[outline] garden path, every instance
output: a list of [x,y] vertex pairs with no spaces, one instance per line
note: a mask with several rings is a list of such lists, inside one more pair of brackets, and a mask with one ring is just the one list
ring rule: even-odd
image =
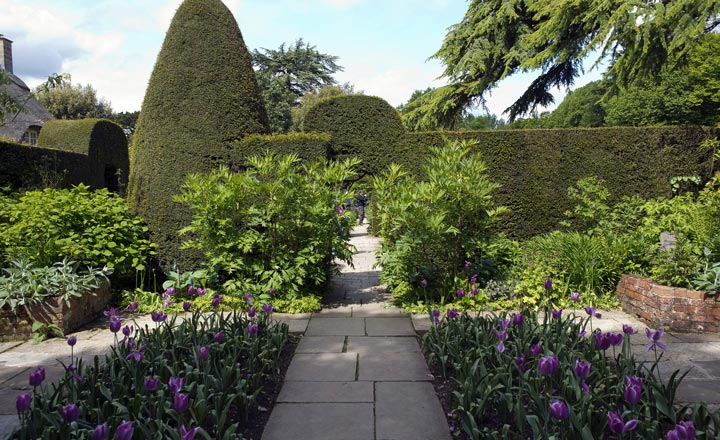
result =
[[367,235],[367,226],[357,226],[351,235],[351,243],[357,248],[352,267],[343,264],[340,274],[333,279],[331,293],[326,297],[327,307],[312,315],[289,367],[279,396],[263,435],[262,440],[290,439],[300,440],[345,439],[379,440],[390,439],[435,440],[450,439],[450,432],[441,406],[431,383],[432,376],[428,370],[411,319],[400,309],[392,307],[386,302],[388,295],[379,282],[379,270],[375,269],[375,251],[379,246],[379,239]]

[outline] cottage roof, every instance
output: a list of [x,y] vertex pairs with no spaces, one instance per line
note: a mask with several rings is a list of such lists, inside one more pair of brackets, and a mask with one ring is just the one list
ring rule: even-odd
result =
[[0,138],[8,138],[16,141],[20,141],[27,129],[32,126],[42,126],[46,122],[54,118],[43,106],[39,101],[30,94],[30,89],[22,80],[12,73],[7,72],[8,76],[11,81],[10,84],[0,85],[0,93],[6,93],[18,103],[24,109],[16,114],[6,114],[5,117],[4,125],[0,125]]

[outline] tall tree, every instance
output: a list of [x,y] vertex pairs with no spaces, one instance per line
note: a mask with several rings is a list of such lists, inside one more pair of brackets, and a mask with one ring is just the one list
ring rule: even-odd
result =
[[325,86],[336,84],[333,74],[344,69],[336,63],[338,57],[321,53],[313,46],[299,38],[296,42],[288,46],[284,42],[277,50],[263,49],[253,51],[252,55],[258,83],[262,91],[270,125],[271,131],[275,133],[289,131],[292,125],[292,114],[291,109],[299,104],[299,98],[307,93],[316,91]]
[[113,112],[110,103],[103,98],[98,98],[96,90],[90,85],[72,84],[70,74],[52,74],[46,82],[37,87],[34,92],[36,97],[53,116],[58,119],[108,118],[112,116]]
[[696,46],[700,36],[717,29],[720,24],[720,0],[473,0],[461,22],[451,27],[441,47],[433,57],[440,60],[446,66],[443,74],[451,84],[435,89],[424,105],[413,111],[412,119],[419,125],[443,124],[454,120],[453,116],[484,100],[486,95],[501,80],[516,73],[532,71],[539,72],[519,99],[507,109],[510,120],[553,102],[551,87],[569,87],[583,70],[583,61],[592,54],[599,53],[598,62],[606,61],[610,64],[605,76],[613,81],[609,94],[638,80],[655,77],[664,68],[686,65],[688,51]]
[[601,102],[607,88],[607,82],[599,81],[595,81],[569,92],[563,100],[558,106],[550,115],[547,122],[549,128],[593,127],[598,127],[604,125],[605,115],[605,109]]
[[302,122],[309,109],[318,102],[331,97],[335,96],[351,94],[362,94],[362,92],[355,92],[352,84],[346,83],[341,85],[331,85],[325,86],[316,91],[309,92],[300,97],[298,105],[291,108],[291,116],[292,120],[291,131],[302,131]]

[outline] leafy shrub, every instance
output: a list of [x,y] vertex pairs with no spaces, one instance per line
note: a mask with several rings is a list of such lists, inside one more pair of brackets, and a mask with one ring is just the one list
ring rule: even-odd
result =
[[712,251],[707,248],[704,249],[705,263],[703,269],[697,274],[695,276],[691,283],[694,288],[705,292],[709,294],[717,294],[720,290],[720,262],[711,262]]
[[3,269],[5,274],[0,277],[0,309],[7,306],[10,310],[15,311],[28,307],[33,307],[49,297],[58,296],[68,304],[73,297],[80,297],[93,293],[104,282],[109,282],[107,276],[113,273],[111,268],[96,269],[89,267],[80,270],[79,263],[72,261],[64,260],[48,267],[38,267],[27,261],[14,261],[10,267]]
[[129,275],[133,270],[144,270],[147,259],[153,254],[153,245],[145,238],[147,229],[140,219],[130,214],[124,200],[106,190],[89,191],[87,186],[81,185],[68,190],[47,189],[22,193],[18,199],[5,198],[0,204],[4,208],[0,215],[0,241],[9,260],[27,260],[35,266],[49,266],[65,258],[95,267],[113,267],[117,273]]
[[[643,439],[661,439],[679,423],[693,424],[699,438],[714,438],[720,425],[720,412],[710,412],[704,404],[676,405],[675,393],[684,375],[677,371],[668,377],[660,377],[658,347],[663,347],[660,332],[649,332],[650,349],[655,348],[656,362],[645,363],[635,360],[629,336],[635,330],[623,327],[624,334],[603,333],[599,331],[583,336],[592,326],[592,316],[583,319],[572,315],[552,320],[548,311],[541,321],[536,313],[522,312],[519,322],[507,315],[472,318],[466,314],[456,318],[449,318],[432,327],[423,339],[423,346],[444,377],[451,377],[457,385],[453,394],[452,415],[470,439],[525,438],[551,439],[556,438],[591,439],[596,438],[623,438],[622,434]],[[615,413],[623,422],[618,424],[611,413]]]
[[[139,328],[135,323],[127,322],[128,334],[102,361],[96,356],[92,365],[86,365],[81,358],[71,358],[64,378],[51,386],[42,384],[33,388],[30,409],[20,412],[21,427],[18,438],[93,438],[93,431],[104,424],[111,434],[132,427],[136,438],[181,438],[181,432],[195,430],[199,438],[234,439],[242,436],[241,432],[250,426],[257,410],[257,400],[266,381],[277,373],[281,350],[288,337],[288,326],[271,320],[267,314],[261,312],[252,320],[237,313],[216,313],[202,314],[198,312],[179,323],[174,317],[156,323],[157,329]],[[84,341],[80,340],[76,343],[80,348]],[[110,319],[121,320],[121,315]]]
[[[505,212],[504,208],[493,206],[491,193],[499,187],[487,178],[485,164],[478,156],[470,155],[470,145],[465,143],[449,143],[443,148],[433,148],[425,166],[426,181],[418,181],[398,167],[392,166],[382,175],[374,179],[372,227],[383,239],[378,261],[382,266],[382,279],[393,288],[404,285],[410,288],[409,300],[426,296],[435,301],[445,302],[462,285],[475,276],[479,276],[479,269],[484,268],[483,276],[492,276],[492,262],[488,262],[488,252],[493,236],[491,229],[497,216]],[[421,288],[421,280],[427,280],[427,287]]]
[[236,175],[223,168],[204,176],[197,174],[189,176],[177,200],[189,206],[193,219],[190,225],[182,230],[188,239],[184,246],[201,250],[210,269],[216,271],[226,293],[240,295],[247,292],[255,294],[273,289],[281,299],[314,292],[326,282],[335,258],[350,263],[352,254],[348,236],[341,231],[341,222],[352,214],[341,210],[338,204],[351,197],[348,192],[340,189],[344,182],[353,178],[355,161],[339,163],[320,161],[313,164],[300,164],[296,155],[284,156],[269,153],[262,157],[248,158],[249,169]]

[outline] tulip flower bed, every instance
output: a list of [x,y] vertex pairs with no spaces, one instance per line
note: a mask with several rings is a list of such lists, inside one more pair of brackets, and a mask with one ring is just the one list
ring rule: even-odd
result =
[[[110,313],[110,329],[120,340],[102,362],[96,356],[93,365],[84,365],[81,359],[73,358],[67,366],[65,378],[56,384],[44,384],[44,371],[41,367],[32,372],[29,379],[34,392],[20,395],[16,403],[22,426],[16,438],[25,439],[47,438],[60,439],[109,439],[154,438],[190,440],[194,438],[233,439],[242,438],[242,432],[253,427],[253,416],[258,410],[258,399],[266,382],[277,374],[280,355],[288,336],[287,325],[270,320],[271,306],[265,306],[265,312],[253,317],[236,313],[195,313],[181,322],[160,312],[153,313],[156,328],[136,328],[115,310]],[[71,337],[67,340],[71,348],[83,342]]]
[[655,353],[655,361],[645,363],[635,360],[629,336],[638,332],[625,325],[622,333],[605,333],[592,329],[593,319],[598,319],[596,311],[589,307],[585,318],[559,311],[547,312],[541,320],[532,312],[475,318],[450,310],[446,319],[439,321],[437,312],[433,310],[436,323],[424,337],[424,346],[433,367],[453,383],[450,426],[459,425],[462,429],[459,437],[472,439],[491,438],[496,439],[553,438],[576,439],[611,438],[670,439],[715,438],[720,426],[720,413],[709,411],[704,404],[676,405],[675,392],[684,375],[677,371],[668,377],[660,376],[658,360],[666,348],[661,339],[664,332],[646,329],[647,351]]

